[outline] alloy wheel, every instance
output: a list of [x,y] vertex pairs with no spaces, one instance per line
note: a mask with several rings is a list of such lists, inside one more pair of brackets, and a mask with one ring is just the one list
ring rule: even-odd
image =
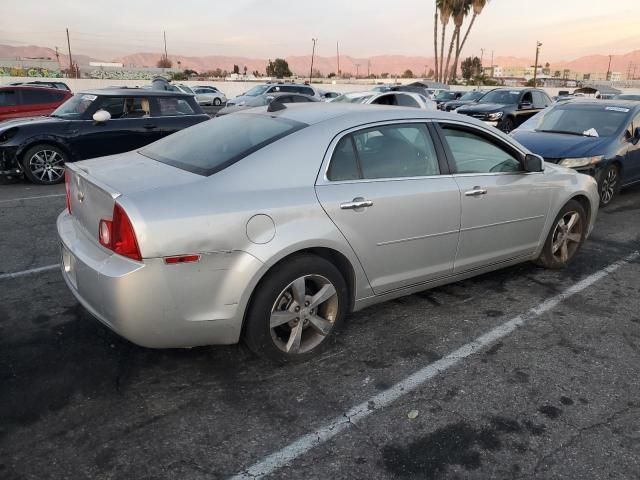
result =
[[271,336],[276,346],[282,351],[289,354],[299,354],[307,352],[319,345],[332,332],[338,313],[338,296],[334,285],[325,277],[318,275],[305,275],[291,282],[278,296],[272,308],[270,316],[270,326]]
[[582,219],[579,213],[575,211],[569,211],[560,218],[555,228],[552,240],[552,254],[557,261],[565,263],[574,255],[581,243],[583,234],[583,224]]
[[43,149],[34,153],[29,160],[29,168],[34,177],[38,178],[40,181],[48,183],[56,183],[64,174],[64,159],[61,154],[53,150]]
[[606,205],[606,204],[610,203],[614,196],[617,187],[618,179],[618,173],[616,168],[612,166],[608,171],[602,182],[601,190],[600,194],[602,203]]

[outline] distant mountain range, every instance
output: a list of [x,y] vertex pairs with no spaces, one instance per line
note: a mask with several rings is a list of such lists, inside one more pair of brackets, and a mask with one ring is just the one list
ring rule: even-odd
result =
[[[344,72],[365,74],[369,71],[376,74],[388,73],[392,75],[400,75],[409,68],[417,76],[422,76],[434,66],[434,58],[425,56],[383,55],[361,58],[345,55],[340,57],[340,69]],[[256,70],[264,73],[268,60],[264,59],[215,55],[203,56],[169,55],[175,69],[180,61],[180,69],[191,69],[201,72],[218,69],[232,71],[234,64],[239,65],[241,72],[246,65],[248,72]],[[567,69],[584,73],[607,72],[609,60],[608,55],[588,55],[573,60],[552,63],[550,67],[552,71]],[[74,61],[84,66],[92,61],[105,61],[122,63],[126,66],[147,67],[155,67],[162,53],[140,52],[113,59],[99,59],[79,54],[73,54]],[[20,46],[0,45],[0,59],[7,59],[43,57],[55,60],[56,56],[54,49],[38,46]],[[625,54],[612,56],[611,71],[618,71],[626,74],[630,65],[637,65],[637,75],[640,76],[640,49]],[[293,72],[303,76],[309,73],[311,56],[289,56],[285,58]],[[504,67],[526,67],[534,64],[534,59],[509,56],[494,57],[494,64]],[[318,70],[325,75],[338,70],[336,57],[325,57],[315,56],[314,61],[314,70]],[[64,66],[68,65],[68,56],[63,53],[59,53],[60,64]],[[487,67],[490,63],[490,59],[485,58],[484,63]]]

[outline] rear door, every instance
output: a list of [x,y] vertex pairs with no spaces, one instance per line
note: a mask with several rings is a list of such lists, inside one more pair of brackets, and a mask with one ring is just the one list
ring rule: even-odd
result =
[[469,125],[441,122],[439,126],[454,176],[461,192],[462,212],[460,238],[454,269],[456,273],[531,255],[536,249],[542,237],[551,197],[548,187],[545,183],[544,172],[529,173],[522,169],[520,152],[494,134]]
[[21,111],[26,112],[30,115],[36,116],[43,115],[47,115],[53,112],[60,104],[64,100],[65,94],[61,91],[51,91],[51,90],[39,87],[32,88],[19,90],[20,97]]
[[629,133],[624,140],[628,142],[628,148],[625,157],[623,176],[622,180],[623,184],[634,183],[640,181],[640,142],[634,139],[633,136],[636,129],[640,127],[640,114],[637,114],[634,119],[629,129]]
[[441,153],[433,142],[428,125],[424,123],[394,122],[366,128],[355,129],[335,139],[330,146],[316,189],[319,200],[325,210],[346,238],[360,260],[375,293],[379,294],[428,281],[451,274],[458,240],[460,221],[460,194],[456,183],[448,172]]

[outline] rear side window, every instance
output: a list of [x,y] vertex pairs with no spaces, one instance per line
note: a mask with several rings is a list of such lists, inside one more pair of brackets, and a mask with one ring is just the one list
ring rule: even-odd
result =
[[172,116],[191,115],[196,114],[194,110],[186,99],[173,97],[158,97],[159,112],[161,116]]
[[285,137],[307,126],[307,124],[287,119],[255,114],[236,113],[200,123],[195,126],[180,131],[154,143],[141,150],[141,154],[160,162],[204,176],[209,176],[225,168],[272,143]]
[[346,136],[339,142],[333,154],[327,176],[329,180],[336,181],[359,179],[374,179],[431,176],[440,174],[437,156],[430,136],[425,126],[421,124],[404,124],[376,127],[360,131]]
[[35,88],[33,89],[27,89],[21,91],[22,99],[22,103],[31,105],[38,104],[42,104],[51,103],[55,102],[54,97],[49,91],[42,89]]
[[399,106],[411,107],[415,108],[419,108],[420,106],[416,100],[410,96],[408,95],[399,95],[401,94],[397,95],[397,102]]
[[0,90],[0,106],[15,106],[17,103],[17,96],[15,90]]

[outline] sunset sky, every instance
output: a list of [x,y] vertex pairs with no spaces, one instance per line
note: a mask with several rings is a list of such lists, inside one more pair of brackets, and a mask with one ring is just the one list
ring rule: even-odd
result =
[[[340,41],[341,53],[362,57],[386,54],[433,55],[433,0],[351,0],[290,1],[280,0],[239,0],[227,1],[183,0],[179,1],[151,0],[120,1],[68,0],[57,4],[40,0],[2,0],[2,20],[0,24],[0,43],[15,45],[66,46],[65,28],[70,27],[73,51],[106,59],[133,52],[162,50],[162,31],[166,29],[169,53],[185,55],[235,55],[260,58],[310,54],[312,37],[318,38],[317,55],[334,56],[336,40]],[[532,57],[537,38],[544,43],[544,58],[549,61],[569,59],[588,54],[619,54],[640,48],[640,29],[638,25],[638,0],[620,0],[613,2],[598,0],[492,0],[478,20],[465,50],[469,54],[479,54],[481,48],[500,56]]]

